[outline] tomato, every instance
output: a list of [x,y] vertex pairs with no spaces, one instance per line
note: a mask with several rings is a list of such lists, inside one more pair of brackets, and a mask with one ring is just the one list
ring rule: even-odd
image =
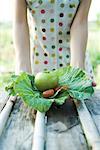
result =
[[57,87],[58,83],[58,76],[56,75],[52,72],[40,72],[36,74],[35,79],[35,86],[39,89],[37,90],[43,91]]

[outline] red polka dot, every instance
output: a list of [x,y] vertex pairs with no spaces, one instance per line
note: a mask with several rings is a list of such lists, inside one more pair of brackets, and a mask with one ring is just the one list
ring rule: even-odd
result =
[[61,22],[59,22],[59,26],[63,26],[63,23]]
[[44,8],[43,10],[42,8],[41,13],[44,14],[45,12]]
[[46,40],[46,37],[45,36],[41,37],[44,39],[42,40]]
[[48,64],[48,61],[44,61],[44,64]]
[[62,48],[60,46],[59,51],[62,51]]

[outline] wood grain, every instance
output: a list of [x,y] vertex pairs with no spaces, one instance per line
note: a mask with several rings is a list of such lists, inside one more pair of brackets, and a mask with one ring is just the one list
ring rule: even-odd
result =
[[[75,106],[72,101],[67,101],[66,104],[65,104],[60,107],[53,105],[49,112],[45,115],[49,116],[47,118],[47,123],[46,127],[47,133],[45,148],[45,150],[88,150],[88,146],[85,138],[82,126],[79,119],[79,116],[76,110]],[[14,106],[3,133],[0,139],[0,150],[6,150],[8,149],[13,150],[31,150],[32,148],[34,129],[34,121],[33,117],[32,110],[25,105],[20,99],[17,99],[16,103]],[[90,114],[91,118],[93,121],[96,127],[98,133],[100,133],[100,93],[99,91],[95,93],[95,95],[89,100],[85,101],[86,107]],[[96,140],[93,144],[92,146],[93,150],[100,150],[95,148],[99,147],[99,142]]]

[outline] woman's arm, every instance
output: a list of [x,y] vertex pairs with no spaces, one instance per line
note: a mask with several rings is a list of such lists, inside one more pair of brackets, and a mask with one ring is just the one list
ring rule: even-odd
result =
[[13,0],[13,38],[15,50],[16,56],[16,71],[15,69],[16,74],[19,74],[20,71],[25,71],[31,73],[31,69],[30,56],[30,49],[29,32],[27,20],[27,10],[25,0]]
[[83,68],[82,69],[86,68],[85,67],[85,53],[87,44],[88,32],[88,14],[91,2],[91,0],[81,0],[79,8],[72,24],[71,29],[71,46],[70,44],[71,50],[71,66]]

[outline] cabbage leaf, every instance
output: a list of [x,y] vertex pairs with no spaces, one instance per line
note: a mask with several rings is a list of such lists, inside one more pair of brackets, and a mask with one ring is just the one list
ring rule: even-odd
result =
[[35,87],[34,82],[35,76],[33,75],[31,75],[25,72],[23,72],[16,76],[16,75],[11,76],[11,82],[7,85],[5,89],[9,92],[9,95],[16,95],[20,96],[25,103],[29,106],[41,112],[45,112],[49,110],[53,102],[59,105],[61,105],[65,103],[65,102],[69,97],[70,96],[75,99],[80,100],[84,100],[90,98],[94,92],[94,90],[92,86],[92,80],[88,79],[88,77],[84,71],[78,68],[74,68],[70,66],[67,66],[67,67],[56,69],[58,70],[52,71],[54,74],[54,75],[58,76],[58,82],[59,80],[58,86],[62,86],[64,85],[68,86],[68,89],[66,90],[62,90],[61,92],[55,93],[55,95],[53,97],[49,98],[43,98],[42,93]]

